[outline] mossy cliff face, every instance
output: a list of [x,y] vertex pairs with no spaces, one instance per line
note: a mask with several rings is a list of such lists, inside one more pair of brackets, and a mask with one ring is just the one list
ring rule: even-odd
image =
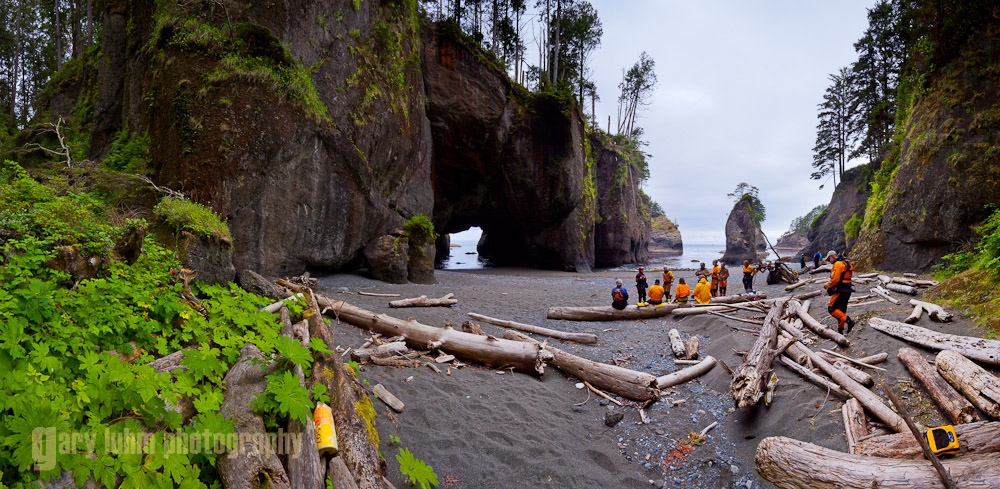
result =
[[432,126],[434,157],[433,171],[435,228],[441,233],[457,232],[478,225],[483,231],[479,254],[495,263],[581,271],[590,270],[594,262],[593,227],[593,201],[586,193],[589,168],[586,161],[583,125],[576,108],[566,100],[543,94],[530,94],[512,84],[504,73],[475,48],[469,48],[460,36],[445,24],[425,28],[423,72],[427,86],[427,114]]
[[356,10],[352,1],[285,0],[277,2],[228,5],[228,12],[210,2],[182,7],[171,2],[112,2],[107,6],[91,145],[92,156],[99,156],[108,148],[110,137],[122,127],[150,135],[151,171],[157,183],[183,191],[226,217],[233,235],[237,266],[272,274],[297,273],[308,267],[342,268],[357,263],[365,243],[404,223],[408,216],[431,213],[433,198],[430,181],[430,129],[423,110],[423,84],[419,68],[419,33],[414,2],[361,2]]
[[828,207],[811,225],[807,235],[808,244],[799,251],[799,255],[806,255],[808,261],[817,250],[824,255],[830,250],[841,252],[849,250],[848,239],[853,243],[858,234],[848,235],[844,227],[853,217],[859,220],[863,218],[870,193],[870,187],[877,165],[866,164],[847,170],[842,176],[842,180],[835,189]]
[[936,70],[929,78],[925,89],[915,92],[906,120],[900,123],[897,152],[888,158],[875,178],[873,195],[869,200],[855,253],[858,265],[888,270],[928,270],[941,261],[940,257],[961,247],[975,236],[972,227],[990,215],[990,206],[1000,202],[1000,91],[1000,31],[995,28],[978,39],[956,59]]
[[602,134],[595,134],[590,137],[593,158],[596,166],[597,200],[598,217],[595,226],[595,262],[597,267],[615,267],[628,263],[642,263],[648,261],[650,237],[652,229],[648,198],[639,191],[639,169],[631,162],[635,155],[616,145]]

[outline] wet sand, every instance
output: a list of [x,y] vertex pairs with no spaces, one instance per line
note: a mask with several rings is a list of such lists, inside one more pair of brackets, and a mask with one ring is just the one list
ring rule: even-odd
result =
[[[625,402],[624,420],[611,429],[602,422],[608,403],[574,387],[576,381],[550,366],[542,378],[473,366],[450,369],[452,375],[438,374],[427,367],[404,369],[367,365],[360,375],[372,385],[382,383],[407,405],[398,416],[376,400],[382,453],[389,466],[390,480],[400,488],[404,482],[394,455],[404,446],[435,469],[443,488],[587,487],[624,488],[653,487],[715,488],[722,487],[773,487],[757,475],[752,462],[757,443],[766,436],[787,436],[846,451],[840,407],[843,401],[776,364],[779,383],[772,405],[734,411],[729,393],[730,376],[719,366],[697,380],[671,388],[646,410],[648,424],[642,424],[636,404]],[[711,355],[735,368],[756,337],[730,327],[752,328],[756,326],[707,315],[612,322],[551,321],[545,318],[546,307],[606,305],[615,277],[631,284],[632,273],[607,271],[584,274],[518,269],[492,269],[463,271],[437,271],[438,285],[391,285],[348,273],[321,278],[320,292],[365,308],[434,326],[461,325],[470,312],[562,330],[598,334],[596,346],[556,341],[557,347],[595,361],[618,361],[619,365],[660,376],[684,367],[674,364],[667,337],[668,329],[677,328],[684,337],[699,335],[702,355]],[[876,379],[894,385],[917,419],[928,425],[942,424],[942,418],[896,357],[896,351],[906,343],[873,330],[862,320],[849,336],[854,345],[842,350],[826,339],[809,346],[816,352],[823,347],[855,357],[886,351],[890,360],[880,365],[889,371],[870,371]],[[388,309],[389,299],[358,295],[356,290],[435,297],[454,292],[460,303],[449,308]],[[899,321],[910,313],[906,298],[899,296],[901,307],[886,302],[848,309],[852,317],[864,319],[873,315]],[[368,333],[342,323],[333,329],[339,348],[360,347]],[[958,334],[977,334],[971,322],[958,314],[954,323],[943,325],[924,316],[917,325]],[[678,451],[677,442],[715,422],[720,422],[702,445]],[[811,314],[831,326],[825,295],[812,300]],[[772,298],[784,295],[783,285],[767,286],[759,275],[755,287]],[[486,333],[502,337],[502,328],[479,322]],[[730,280],[729,294],[743,291],[736,273]],[[868,286],[858,285],[855,296],[867,295]],[[815,290],[821,285],[806,285],[794,293]],[[692,284],[693,272],[677,273]],[[934,353],[916,348],[932,361]],[[651,282],[659,273],[647,273]]]

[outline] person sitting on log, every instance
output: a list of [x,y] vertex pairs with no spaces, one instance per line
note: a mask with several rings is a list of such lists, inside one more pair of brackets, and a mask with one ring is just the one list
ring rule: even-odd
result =
[[671,292],[672,284],[674,280],[674,276],[672,272],[668,268],[665,264],[662,268],[663,281],[662,281],[665,294],[664,301],[670,301],[671,297]]
[[721,269],[718,264],[718,260],[713,260],[713,267],[711,271],[711,285],[710,289],[712,297],[718,297],[719,281],[720,277]]
[[660,284],[660,279],[655,279],[653,286],[649,288],[648,294],[649,298],[649,303],[655,306],[662,304],[665,292],[663,287]]
[[844,335],[845,323],[849,334],[856,322],[846,314],[847,305],[853,290],[852,281],[853,267],[845,257],[839,257],[836,251],[832,250],[827,253],[827,261],[833,264],[830,281],[823,286],[831,297],[828,306],[829,313],[838,320],[838,332]]
[[690,287],[686,283],[684,278],[679,278],[675,293],[676,301],[679,304],[686,304],[691,293]]
[[721,268],[719,276],[719,281],[718,296],[725,296],[727,293],[727,284],[730,273],[724,262],[721,262]]
[[699,304],[707,304],[711,302],[712,297],[709,283],[703,276],[699,281],[694,290],[694,297]]
[[746,293],[753,293],[753,278],[756,272],[756,268],[749,264],[749,260],[743,260],[743,283]]
[[646,301],[646,291],[648,287],[648,283],[645,275],[644,274],[644,267],[640,266],[637,273],[635,277],[636,286],[637,290],[637,305],[643,305]]
[[616,279],[616,287],[612,291],[611,295],[613,300],[612,305],[613,309],[624,310],[628,303],[628,294],[627,289],[624,288],[623,283],[621,279]]

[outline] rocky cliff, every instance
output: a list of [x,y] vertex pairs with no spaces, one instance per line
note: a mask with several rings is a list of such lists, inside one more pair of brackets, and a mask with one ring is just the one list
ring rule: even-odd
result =
[[682,236],[676,224],[671,221],[663,215],[653,218],[652,223],[652,231],[650,237],[649,251],[651,255],[678,255],[683,253],[683,243]]
[[725,229],[726,237],[726,250],[722,260],[728,264],[740,264],[745,260],[756,261],[761,254],[766,254],[767,246],[762,232],[759,226],[752,217],[751,203],[749,198],[743,198],[735,204],[727,220]]
[[596,185],[598,215],[594,233],[595,263],[597,267],[615,267],[628,263],[645,263],[649,258],[649,244],[652,228],[649,198],[639,190],[640,171],[634,159],[639,156],[636,152],[620,147],[602,133],[592,135],[589,140],[597,176]]
[[987,217],[1000,199],[1000,91],[1000,30],[995,25],[972,41],[957,58],[935,70],[927,80],[927,86],[913,95],[897,130],[899,143],[875,176],[874,191],[868,203],[855,254],[858,265],[888,270],[926,271],[939,263],[942,256],[962,247],[974,237],[973,226]]
[[[808,261],[816,251],[825,254],[830,250],[848,251],[856,238],[870,193],[870,186],[875,172],[878,168],[878,163],[862,165],[848,170],[842,175],[842,180],[836,187],[826,210],[810,224],[807,244],[801,247],[798,255],[806,255]],[[851,226],[847,223],[853,219]],[[846,242],[849,237],[852,243]]]
[[[334,270],[381,265],[397,282],[404,267],[408,277],[427,274],[395,259],[399,254],[433,263],[434,245],[401,250],[406,222],[427,215],[441,234],[480,226],[484,231],[483,256],[497,263],[583,271],[594,267],[599,169],[589,156],[586,130],[571,96],[531,93],[510,82],[502,66],[466,38],[453,24],[432,25],[420,18],[416,1],[285,0],[224,6],[207,0],[186,3],[112,0],[105,4],[102,41],[92,69],[73,79],[64,77],[48,107],[49,114],[80,118],[76,125],[90,129],[90,157],[100,160],[119,139],[148,138],[148,166],[134,169],[213,208],[228,221],[233,237],[235,267],[275,275],[298,274],[308,268]],[[602,255],[641,260],[650,234],[634,180],[625,181],[620,200],[601,209],[609,216],[627,216],[603,227]]]

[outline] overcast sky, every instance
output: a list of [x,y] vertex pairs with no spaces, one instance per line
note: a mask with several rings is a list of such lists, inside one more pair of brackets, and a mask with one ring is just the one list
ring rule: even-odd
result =
[[760,197],[768,212],[763,228],[772,242],[789,227],[791,220],[830,200],[832,183],[819,190],[820,182],[810,179],[817,111],[830,74],[857,59],[852,45],[867,27],[867,10],[875,0],[781,1],[736,1],[591,0],[604,24],[602,43],[589,62],[602,99],[596,113],[604,128],[609,114],[614,129],[621,69],[632,65],[644,50],[655,60],[659,82],[651,105],[638,122],[645,129],[651,174],[645,190],[679,224],[685,243],[724,243],[724,225],[733,203],[726,195],[742,180],[760,188]]

